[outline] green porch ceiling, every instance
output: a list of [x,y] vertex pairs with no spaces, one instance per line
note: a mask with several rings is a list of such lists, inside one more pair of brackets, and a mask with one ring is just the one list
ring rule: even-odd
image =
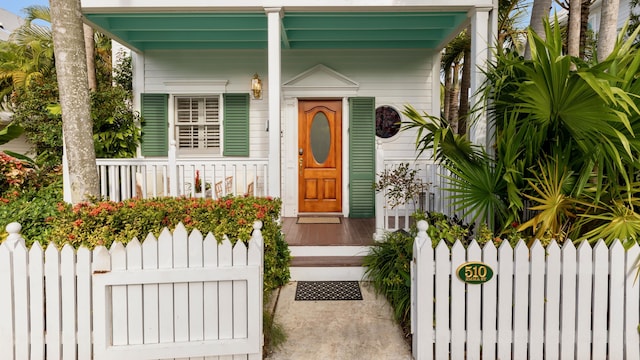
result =
[[[420,49],[432,49],[438,46],[463,24],[467,16],[466,12],[286,12],[281,20],[282,37],[282,48],[289,49],[390,49],[397,48]],[[150,50],[207,49],[267,49],[267,18],[265,13],[239,13],[201,12],[197,13],[88,13],[84,16],[103,31],[108,33],[127,45],[141,51]]]

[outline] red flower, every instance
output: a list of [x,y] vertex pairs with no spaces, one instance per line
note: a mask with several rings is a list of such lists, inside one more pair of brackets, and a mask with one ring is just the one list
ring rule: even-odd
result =
[[74,221],[73,224],[76,227],[78,227],[82,225],[83,221],[82,219],[78,219]]
[[514,222],[513,221],[511,225],[513,228],[517,228],[519,225],[519,223],[515,221]]

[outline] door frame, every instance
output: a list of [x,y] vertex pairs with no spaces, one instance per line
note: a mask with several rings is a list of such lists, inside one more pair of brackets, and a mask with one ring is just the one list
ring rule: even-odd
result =
[[[346,196],[345,189],[344,178],[345,172],[344,155],[345,151],[344,144],[344,133],[345,120],[343,112],[344,108],[344,99],[338,98],[327,98],[324,97],[320,98],[299,98],[296,100],[298,105],[302,102],[340,102],[340,117],[339,121],[340,131],[340,144],[332,144],[336,147],[339,147],[340,151],[338,155],[340,163],[339,167],[340,169],[338,175],[340,178],[339,196],[340,200],[340,210],[338,211],[321,212],[317,211],[313,212],[307,212],[310,214],[326,213],[337,214],[344,214],[344,197]],[[300,197],[300,183],[301,179],[297,175],[297,196],[298,200],[297,203],[298,213],[303,213],[300,209],[302,205],[302,200]],[[295,151],[297,155],[300,138],[300,114],[298,111],[298,116],[296,117],[298,134],[297,137]],[[300,110],[299,105],[296,110]]]
[[[282,214],[286,217],[295,217],[300,214],[298,200],[298,195],[299,191],[297,162],[298,160],[298,127],[299,123],[298,118],[298,100],[338,100],[342,102],[342,211],[334,214],[347,216],[349,207],[349,194],[348,190],[350,181],[349,174],[349,141],[348,132],[349,106],[348,99],[353,94],[341,94],[337,96],[323,96],[315,97],[306,95],[304,96],[294,96],[286,97],[283,101],[283,120],[284,124],[282,137],[283,145],[282,147],[283,151],[281,158],[282,164],[283,187],[284,191],[282,192],[283,202]],[[288,192],[286,189],[292,189]]]

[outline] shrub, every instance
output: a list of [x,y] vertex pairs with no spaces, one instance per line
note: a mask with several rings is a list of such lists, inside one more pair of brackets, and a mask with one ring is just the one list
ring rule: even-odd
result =
[[366,268],[365,275],[370,278],[376,292],[385,296],[394,310],[395,319],[404,326],[410,324],[410,302],[411,288],[410,265],[412,257],[413,245],[414,236],[404,231],[401,230],[385,234],[384,241],[372,247],[369,253],[365,256],[363,264]]
[[172,229],[181,221],[189,232],[196,228],[205,234],[211,232],[220,242],[226,234],[233,243],[250,239],[254,221],[259,220],[263,222],[262,232],[265,244],[265,270],[264,287],[266,292],[285,284],[289,279],[289,265],[290,254],[278,221],[280,213],[281,201],[277,199],[252,197],[226,197],[219,199],[173,198],[139,199],[131,199],[120,202],[102,201],[91,203],[83,203],[72,206],[68,204],[58,203],[58,214],[50,218],[48,224],[51,230],[31,239],[45,245],[51,241],[58,246],[68,243],[75,247],[85,246],[91,249],[99,245],[110,246],[115,240],[125,244],[134,238],[143,239],[150,233],[157,235],[166,227]]

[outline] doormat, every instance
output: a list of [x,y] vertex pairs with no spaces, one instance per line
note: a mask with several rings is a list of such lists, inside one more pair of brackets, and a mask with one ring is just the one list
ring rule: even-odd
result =
[[303,217],[298,217],[297,222],[297,224],[339,224],[342,222],[341,221],[340,217],[330,216],[301,216]]
[[295,300],[298,301],[317,301],[330,300],[334,301],[345,300],[363,300],[358,281],[297,281]]

